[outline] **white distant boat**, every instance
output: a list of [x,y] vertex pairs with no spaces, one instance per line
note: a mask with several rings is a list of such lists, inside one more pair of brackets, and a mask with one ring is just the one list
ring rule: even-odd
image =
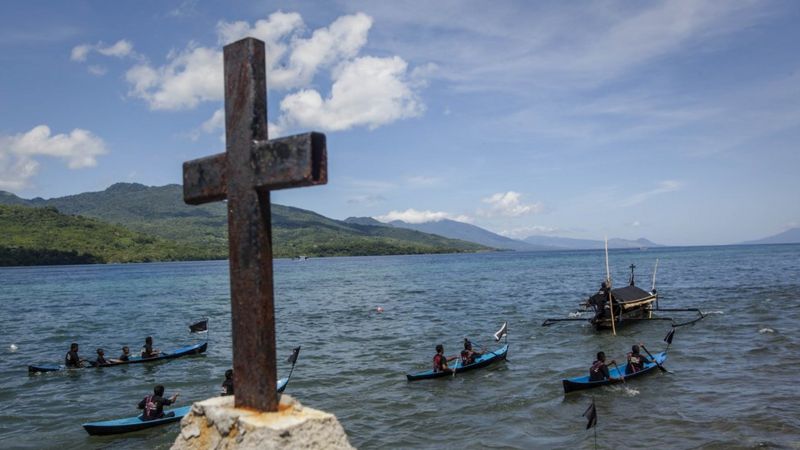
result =
[[296,258],[297,261],[305,261],[309,258],[308,257],[304,255],[301,255]]

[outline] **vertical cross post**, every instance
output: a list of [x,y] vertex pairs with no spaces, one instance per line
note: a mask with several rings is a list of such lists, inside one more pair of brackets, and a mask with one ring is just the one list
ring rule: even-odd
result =
[[184,201],[190,204],[199,204],[227,198],[235,405],[262,411],[277,411],[277,385],[270,196],[270,190],[327,183],[327,161],[325,135],[318,133],[310,133],[267,141],[267,97],[264,42],[249,37],[224,47],[226,153],[216,155],[184,163]]

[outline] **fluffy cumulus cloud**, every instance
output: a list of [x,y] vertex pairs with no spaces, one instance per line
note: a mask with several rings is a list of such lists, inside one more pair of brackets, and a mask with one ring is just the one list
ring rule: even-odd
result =
[[156,69],[148,64],[138,64],[127,71],[126,79],[131,85],[130,95],[146,100],[151,109],[176,110],[193,108],[203,101],[218,101],[223,98],[224,80],[222,68],[223,58],[221,52],[210,48],[190,46],[183,51],[170,53],[167,64]]
[[440,221],[446,219],[468,223],[472,222],[472,218],[465,215],[455,215],[445,212],[424,210],[426,211],[418,211],[414,209],[408,209],[404,211],[391,211],[384,215],[373,217],[377,220],[384,222],[389,222],[399,220],[409,223],[415,224]]
[[[363,13],[341,16],[327,26],[312,31],[309,35],[301,16],[296,13],[277,12],[252,24],[243,21],[218,23],[216,30],[219,46],[250,36],[263,40],[266,46],[268,87],[272,92],[283,91],[288,93],[280,103],[281,116],[269,126],[275,134],[296,126],[310,127],[322,130],[343,130],[358,126],[373,128],[398,120],[419,115],[425,110],[416,92],[424,85],[426,70],[409,70],[407,62],[398,56],[375,57],[360,54],[366,44],[373,19]],[[144,62],[131,67],[126,74],[131,96],[142,99],[154,110],[178,110],[194,108],[202,102],[223,100],[222,50],[218,47],[205,47],[190,44],[185,50],[169,53],[165,65],[157,66]],[[328,79],[332,82],[329,91],[321,91],[317,87]],[[199,128],[209,133],[217,128],[204,124]],[[84,57],[86,51],[81,49],[76,52]]]
[[404,77],[407,70],[407,63],[397,56],[389,58],[361,57],[343,64],[333,77],[333,84],[330,95],[324,99],[318,91],[311,89],[306,89],[287,96],[281,103],[282,121],[291,126],[295,125],[328,130],[344,130],[360,125],[366,125],[371,129],[401,119],[419,115],[424,110],[422,105]]
[[542,203],[530,203],[526,204],[522,202],[522,194],[514,191],[509,191],[504,193],[497,193],[482,200],[485,203],[489,205],[489,210],[480,210],[480,214],[488,217],[497,216],[516,217],[524,215],[538,213],[544,209]]
[[87,130],[75,129],[68,134],[59,134],[53,135],[49,127],[45,125],[39,125],[27,132],[9,136],[0,136],[0,188],[9,189],[19,189],[25,187],[29,179],[37,173],[39,167],[39,163],[36,158],[42,156],[49,156],[64,160],[69,168],[76,169],[95,166],[97,162],[96,157],[107,152],[106,146],[102,139]]

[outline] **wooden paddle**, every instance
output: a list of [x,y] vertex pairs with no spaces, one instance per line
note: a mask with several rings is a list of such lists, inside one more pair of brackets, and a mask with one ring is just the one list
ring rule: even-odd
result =
[[647,349],[643,344],[640,344],[641,348],[643,349],[662,372],[671,373],[669,374],[673,373],[663,367],[658,361]]
[[616,362],[613,363],[618,372],[619,378],[620,379],[621,379],[624,384],[626,383],[624,373],[621,371]]

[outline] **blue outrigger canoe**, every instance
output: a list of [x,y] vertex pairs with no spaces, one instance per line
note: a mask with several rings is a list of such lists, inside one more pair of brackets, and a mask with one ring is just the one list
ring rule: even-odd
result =
[[[110,367],[142,363],[148,363],[152,362],[172,359],[184,356],[204,353],[207,349],[207,342],[196,344],[179,348],[172,352],[161,352],[159,356],[148,358],[143,358],[140,356],[132,356],[128,361],[111,363],[103,365],[89,365],[80,368],[102,367]],[[28,365],[28,372],[32,374],[67,370],[67,366],[61,365]],[[74,370],[79,368],[69,368],[69,370]]]
[[[174,413],[172,416],[148,421],[142,420],[141,415],[133,417],[104,421],[85,423],[82,425],[89,435],[111,435],[132,432],[147,429],[154,427],[179,421],[191,411],[191,405],[164,411],[165,414]],[[277,388],[278,393],[282,393],[285,389],[288,382],[289,378],[283,378],[278,381]]]
[[[589,389],[611,384],[622,383],[622,381],[617,379],[609,379],[598,381],[589,381],[589,376],[587,376],[564,379],[562,381],[565,394],[575,391]],[[625,381],[654,371],[658,366],[654,363],[645,363],[644,368],[638,372],[632,374],[624,375],[627,368],[627,363],[618,368],[609,368],[609,373],[612,378],[618,378],[623,375]],[[667,357],[666,351],[653,355],[655,361],[662,365]]]
[[450,371],[440,372],[436,372],[429,370],[412,374],[407,374],[407,381],[413,381],[438,378],[453,375],[453,371],[460,373],[479,368],[485,367],[497,361],[506,359],[508,348],[508,344],[506,344],[496,350],[492,351],[488,351],[476,359],[472,364],[462,366],[460,359],[457,359]]

